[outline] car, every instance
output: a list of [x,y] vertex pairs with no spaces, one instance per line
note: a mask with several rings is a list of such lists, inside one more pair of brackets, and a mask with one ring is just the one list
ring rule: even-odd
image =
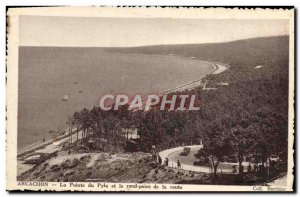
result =
[[184,151],[179,154],[181,156],[186,156],[190,154],[191,148],[189,147],[184,147],[183,150]]
[[182,152],[178,155],[181,156],[187,156],[189,154],[185,152]]
[[204,163],[200,161],[194,161],[193,165],[195,166],[199,166],[204,165]]
[[196,166],[208,166],[209,164],[209,159],[206,157],[201,156],[198,160],[194,161],[193,165]]

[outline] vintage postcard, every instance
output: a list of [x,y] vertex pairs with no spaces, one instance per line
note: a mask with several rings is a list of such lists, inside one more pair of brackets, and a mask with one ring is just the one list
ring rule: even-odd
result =
[[186,192],[217,191],[276,192],[290,192],[294,190],[294,40],[294,8],[262,9],[214,8],[106,7],[27,7],[23,8],[9,8],[7,12],[7,35],[8,39],[7,64],[7,190],[65,191]]

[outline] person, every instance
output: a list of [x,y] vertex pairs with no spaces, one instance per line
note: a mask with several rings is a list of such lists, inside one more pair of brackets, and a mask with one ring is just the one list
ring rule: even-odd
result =
[[239,173],[243,174],[242,173],[244,172],[244,166],[242,164],[239,169]]
[[233,174],[235,174],[237,171],[236,166],[234,164],[232,167]]
[[162,163],[162,159],[158,154],[158,161],[161,166]]
[[254,166],[254,172],[257,172],[258,168],[256,163]]
[[168,166],[168,161],[169,161],[167,157],[166,159],[166,166]]
[[251,171],[251,167],[250,162],[247,168],[247,172],[250,173]]
[[153,151],[151,153],[153,159],[156,159],[157,157],[156,153]]
[[178,159],[177,164],[178,169],[181,169],[181,164],[179,160]]

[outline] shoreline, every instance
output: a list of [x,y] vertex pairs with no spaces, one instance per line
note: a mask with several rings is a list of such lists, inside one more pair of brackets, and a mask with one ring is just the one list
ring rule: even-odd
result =
[[[148,54],[125,53],[117,52],[112,52],[102,51],[105,53],[112,53],[125,55],[132,56],[147,56],[164,58],[175,57],[180,58],[187,59],[190,61],[196,61],[205,63],[210,65],[213,69],[214,70],[210,72],[205,75],[217,74],[221,73],[227,70],[229,68],[222,63],[211,62],[197,59],[196,57],[187,57],[181,56],[174,54],[165,55],[153,54],[148,55]],[[74,134],[74,129],[72,129],[72,133],[66,135],[60,136],[56,139],[55,140],[51,139],[44,142],[42,141],[38,141],[21,148],[19,152],[17,150],[17,158],[25,155],[35,151],[39,149],[45,148],[47,146],[54,143],[56,141],[69,137],[69,136]],[[202,85],[202,81],[205,76],[202,78],[185,83],[176,87],[161,91],[161,92],[157,93],[157,95],[162,95],[174,92],[182,91],[187,90],[198,87]]]
[[76,128],[73,128],[71,134],[68,134],[60,136],[56,139],[55,140],[53,139],[47,140],[49,141],[41,142],[39,141],[27,146],[28,147],[24,147],[21,151],[20,149],[20,152],[17,152],[17,158],[20,157],[21,157],[37,150],[42,149],[48,146],[49,145],[50,145],[57,141],[61,140],[65,138],[70,137],[70,135],[72,135],[76,132]]

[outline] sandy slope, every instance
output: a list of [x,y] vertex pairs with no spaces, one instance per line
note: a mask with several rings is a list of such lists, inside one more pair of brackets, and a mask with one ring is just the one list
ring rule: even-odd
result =
[[110,155],[106,153],[74,153],[69,156],[67,152],[63,151],[59,153],[59,155],[37,166],[23,175],[18,177],[18,180],[45,181],[88,181],[125,182],[144,183],[142,182],[161,183],[175,183],[180,181],[197,179],[202,176],[206,177],[208,175],[194,173],[186,171],[174,169],[164,166],[159,165],[153,160],[149,154],[140,153],[130,154]]

